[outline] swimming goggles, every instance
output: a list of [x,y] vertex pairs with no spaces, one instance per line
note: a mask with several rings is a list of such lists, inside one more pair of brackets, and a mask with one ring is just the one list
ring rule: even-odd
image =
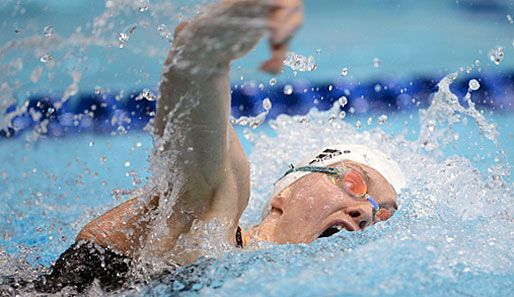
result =
[[391,217],[394,213],[395,209],[381,208],[376,202],[367,192],[367,184],[363,175],[358,171],[342,165],[335,167],[309,166],[295,167],[291,164],[289,169],[282,177],[282,178],[291,173],[300,171],[315,172],[328,174],[332,183],[343,189],[345,192],[353,198],[360,201],[367,201],[371,203],[373,207],[373,223],[384,221]]

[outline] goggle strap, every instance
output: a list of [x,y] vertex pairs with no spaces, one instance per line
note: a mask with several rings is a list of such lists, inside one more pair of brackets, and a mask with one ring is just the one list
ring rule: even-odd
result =
[[290,167],[291,167],[280,179],[293,172],[301,171],[314,172],[330,174],[334,175],[338,175],[340,172],[338,168],[332,167],[311,166],[294,167],[291,163]]
[[367,195],[367,197],[368,201],[372,204],[375,210],[377,211],[379,210],[379,206],[376,202],[371,196]]

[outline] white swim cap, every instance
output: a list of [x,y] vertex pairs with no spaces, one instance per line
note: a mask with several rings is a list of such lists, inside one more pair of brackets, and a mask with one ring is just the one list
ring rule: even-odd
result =
[[[339,145],[329,146],[311,155],[298,164],[296,167],[309,166],[316,166],[327,167],[345,160],[350,160],[364,164],[374,169],[382,175],[393,187],[398,195],[401,190],[406,184],[403,174],[397,163],[381,151],[377,149],[371,148],[364,145],[346,144]],[[261,221],[271,212],[271,200],[286,188],[301,178],[313,172],[298,171],[294,171],[281,178],[275,185],[272,193],[265,205],[261,213]]]

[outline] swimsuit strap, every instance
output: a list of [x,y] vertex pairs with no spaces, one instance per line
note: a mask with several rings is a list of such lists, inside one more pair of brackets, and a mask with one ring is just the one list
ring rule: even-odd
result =
[[241,229],[238,225],[235,237],[236,241],[236,247],[239,248],[243,248],[243,243]]

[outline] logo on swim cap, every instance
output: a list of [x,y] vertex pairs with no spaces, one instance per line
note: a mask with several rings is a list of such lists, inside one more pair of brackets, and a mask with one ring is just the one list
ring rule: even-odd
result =
[[311,161],[310,160],[309,165],[314,164],[312,163],[317,163],[332,159],[333,158],[342,154],[340,150],[334,149],[325,149],[319,154]]

